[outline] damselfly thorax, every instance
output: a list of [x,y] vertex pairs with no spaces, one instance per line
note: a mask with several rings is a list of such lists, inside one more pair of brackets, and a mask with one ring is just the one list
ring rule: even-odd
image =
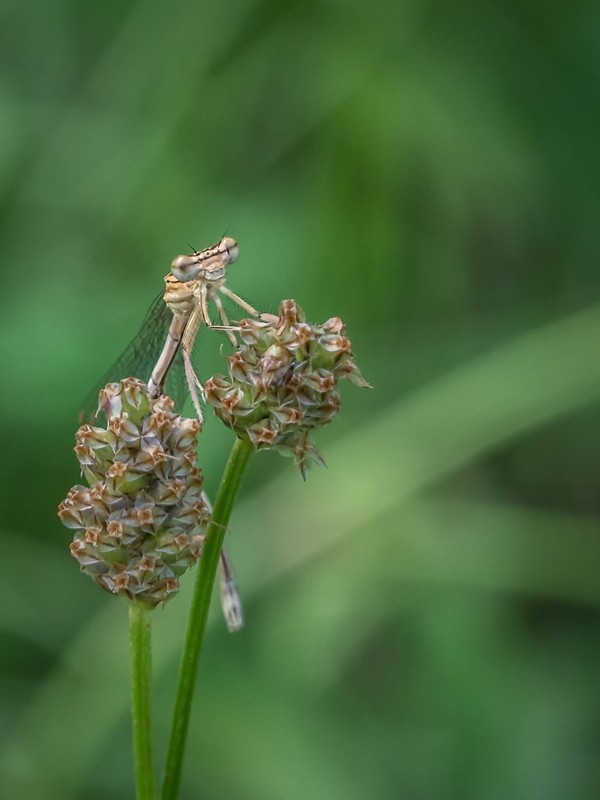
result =
[[[225,331],[233,345],[238,346],[234,330],[224,308],[220,295],[226,296],[251,315],[257,316],[259,312],[225,286],[227,267],[237,259],[239,252],[238,244],[230,237],[223,237],[217,244],[193,254],[177,256],[172,263],[170,272],[165,278],[165,288],[164,301],[173,314],[173,319],[161,354],[155,366],[148,384],[151,394],[161,394],[168,371],[178,349],[181,345],[187,384],[199,421],[203,421],[198,392],[203,396],[203,387],[193,368],[191,354],[200,327],[217,328]],[[209,302],[216,307],[221,324],[214,325],[209,314]]]

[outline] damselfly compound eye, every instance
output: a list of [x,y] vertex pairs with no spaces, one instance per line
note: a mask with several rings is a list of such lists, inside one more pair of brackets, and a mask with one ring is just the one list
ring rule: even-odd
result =
[[219,244],[219,250],[222,252],[227,252],[228,258],[229,263],[234,263],[237,259],[239,255],[239,247],[237,243],[233,238],[229,237],[224,237]]
[[185,282],[193,279],[196,277],[198,269],[198,255],[178,255],[173,261],[171,265],[171,273],[176,277],[178,281]]

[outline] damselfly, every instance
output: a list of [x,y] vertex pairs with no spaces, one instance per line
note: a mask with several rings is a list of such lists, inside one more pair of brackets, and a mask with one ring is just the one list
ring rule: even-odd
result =
[[[203,388],[192,365],[192,352],[196,338],[202,326],[224,330],[234,346],[238,346],[235,331],[228,318],[219,294],[229,298],[249,314],[259,316],[257,311],[225,286],[227,267],[236,261],[239,253],[238,244],[230,237],[223,237],[217,244],[189,255],[180,255],[172,261],[171,270],[165,277],[165,291],[152,305],[138,334],[107,373],[102,384],[132,375],[140,377],[149,372],[148,387],[151,397],[158,397],[164,392],[167,379],[171,378],[169,390],[178,402],[182,400],[177,380],[174,376],[178,354],[182,355],[185,379],[198,419],[203,421],[198,392],[203,396]],[[229,630],[234,631],[243,625],[242,605],[228,554],[223,547],[220,562],[220,591],[222,608]],[[213,325],[209,312],[209,301],[216,305],[221,325]],[[204,496],[205,503],[210,506],[208,498]]]

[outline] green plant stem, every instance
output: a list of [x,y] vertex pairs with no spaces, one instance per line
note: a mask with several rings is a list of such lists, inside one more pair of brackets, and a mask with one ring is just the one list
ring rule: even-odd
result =
[[241,481],[254,447],[249,441],[237,438],[234,444],[224,471],[216,498],[211,522],[206,537],[199,569],[196,576],[179,674],[172,725],[162,791],[162,800],[176,800],[178,792],[198,663],[206,627],[213,588],[223,542],[233,506]]
[[144,604],[131,601],[129,607],[130,653],[132,696],[132,718],[136,792],[136,800],[155,800],[156,795],[152,743],[151,696],[151,672],[152,668],[151,649],[151,620],[152,608]]

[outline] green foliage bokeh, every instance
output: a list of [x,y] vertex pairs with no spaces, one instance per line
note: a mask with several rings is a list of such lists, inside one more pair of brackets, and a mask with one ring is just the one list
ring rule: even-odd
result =
[[[600,8],[592,3],[374,1],[199,3],[188,0],[97,3],[42,1],[3,8],[0,132],[1,256],[0,333],[3,385],[0,395],[3,579],[0,584],[0,794],[12,800],[132,797],[125,604],[98,592],[68,555],[69,534],[56,520],[56,506],[78,477],[72,446],[80,402],[137,330],[175,254],[213,243],[226,231],[240,242],[240,261],[230,268],[229,286],[266,312],[293,296],[316,323],[337,314],[346,321],[358,363],[374,391],[345,387],[341,417],[316,438],[328,465],[302,484],[289,461],[262,454],[252,463],[228,541],[246,603],[246,630],[230,638],[216,611],[203,660],[181,796],[234,800],[396,800],[596,799],[600,791],[597,766],[600,695],[599,479],[600,187]],[[189,580],[184,591],[156,618],[156,729],[160,763],[169,721]],[[213,494],[232,438],[210,418],[199,456]],[[202,333],[203,377],[222,367],[217,334]]]

